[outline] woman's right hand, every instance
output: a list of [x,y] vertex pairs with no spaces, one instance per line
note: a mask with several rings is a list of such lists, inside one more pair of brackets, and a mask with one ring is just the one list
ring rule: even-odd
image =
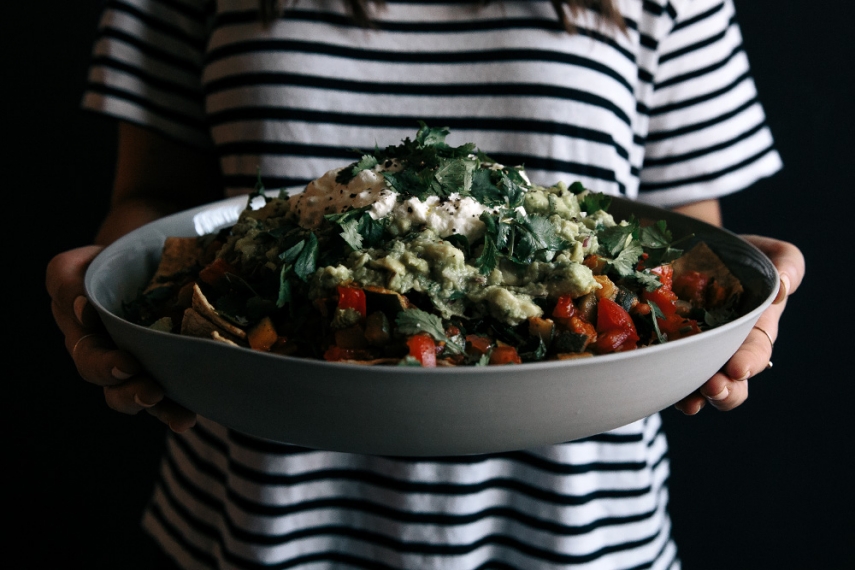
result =
[[102,387],[107,405],[114,410],[128,414],[136,414],[143,409],[166,424],[175,432],[184,432],[196,423],[196,414],[165,397],[164,389],[145,372],[138,361],[130,354],[117,348],[107,333],[96,312],[85,295],[84,282],[85,271],[94,258],[104,248],[94,245],[77,248],[58,254],[49,262],[46,273],[46,286],[52,302],[52,313],[57,324],[65,337],[65,346],[72,358],[80,375],[84,380]]

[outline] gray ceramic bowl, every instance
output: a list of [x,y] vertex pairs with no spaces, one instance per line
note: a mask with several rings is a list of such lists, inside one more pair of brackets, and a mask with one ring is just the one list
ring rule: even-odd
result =
[[277,356],[201,339],[154,331],[123,320],[121,303],[134,297],[155,270],[165,237],[200,235],[233,223],[247,202],[242,196],[176,214],[135,230],[105,249],[88,268],[85,284],[89,296],[117,344],[135,355],[164,387],[169,397],[202,415],[241,432],[271,440],[336,451],[391,455],[426,456],[487,453],[527,448],[578,439],[625,425],[669,406],[698,388],[735,353],[764,309],[772,302],[778,288],[778,275],[773,265],[761,252],[734,234],[671,212],[616,198],[610,210],[618,220],[633,214],[639,218],[664,219],[675,236],[694,234],[707,243],[741,280],[746,291],[740,319],[690,338],[628,352],[576,360],[497,367],[430,369],[362,366]]

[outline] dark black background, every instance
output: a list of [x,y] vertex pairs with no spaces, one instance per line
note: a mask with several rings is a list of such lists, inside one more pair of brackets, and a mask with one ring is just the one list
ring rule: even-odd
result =
[[[797,243],[806,255],[809,276],[791,301],[775,351],[774,368],[751,382],[751,398],[741,408],[725,414],[708,409],[691,419],[669,409],[663,413],[672,448],[672,513],[685,569],[855,568],[851,456],[853,387],[852,233],[853,80],[852,3],[842,2],[820,6],[803,1],[737,0],[738,15],[760,94],[786,167],[781,173],[723,201],[726,225],[732,230],[773,235]],[[6,194],[12,198],[7,210],[5,256],[6,331],[3,355],[11,358],[5,375],[7,440],[12,444],[6,463],[14,477],[6,484],[7,520],[15,528],[6,545],[7,556],[23,554],[32,561],[15,567],[45,567],[75,562],[86,568],[147,569],[143,537],[137,525],[157,464],[164,429],[148,416],[128,417],[107,411],[98,389],[79,380],[52,322],[43,271],[53,253],[89,242],[106,207],[112,175],[114,125],[79,110],[99,2],[14,3],[20,15],[6,15],[7,37],[12,40],[5,68],[7,141]]]

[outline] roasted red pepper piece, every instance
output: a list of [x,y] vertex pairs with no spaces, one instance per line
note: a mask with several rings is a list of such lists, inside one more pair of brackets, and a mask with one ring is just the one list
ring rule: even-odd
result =
[[597,340],[595,344],[598,352],[606,353],[636,349],[639,339],[634,322],[628,312],[615,302],[607,298],[599,299],[597,310]]
[[653,273],[658,275],[662,285],[654,291],[642,291],[641,298],[643,302],[651,301],[656,304],[662,313],[667,316],[674,314],[676,311],[676,303],[678,296],[672,291],[673,279],[673,268],[669,265],[662,265],[649,270]]
[[521,364],[521,359],[515,348],[511,346],[497,346],[492,351],[490,357],[489,364],[494,365],[517,364]]
[[466,343],[467,352],[473,353],[479,355],[487,354],[493,346],[493,342],[489,338],[482,336],[470,334],[466,336],[467,345]]
[[572,298],[568,295],[561,295],[558,299],[551,315],[556,318],[568,319],[574,316],[576,312],[576,309]]
[[365,291],[360,288],[343,286],[337,286],[339,296],[338,309],[352,309],[358,312],[364,319],[367,315]]
[[407,338],[407,345],[409,349],[409,355],[419,361],[423,367],[436,367],[436,358],[437,346],[433,338],[429,335],[425,333],[421,333]]
[[603,354],[633,350],[637,347],[638,337],[633,335],[632,331],[628,329],[612,329],[598,334],[597,340],[594,344],[598,353]]
[[657,317],[657,322],[660,331],[667,336],[668,340],[675,340],[696,334],[701,332],[696,320],[685,318],[677,314],[672,314],[663,319]]

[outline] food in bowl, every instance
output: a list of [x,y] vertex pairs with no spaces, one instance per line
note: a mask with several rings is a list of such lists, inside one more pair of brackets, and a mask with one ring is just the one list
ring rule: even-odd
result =
[[449,130],[422,125],[412,140],[364,154],[359,160],[310,182],[303,193],[271,195],[260,183],[235,224],[201,237],[168,237],[157,271],[140,295],[124,306],[125,318],[145,326],[277,354],[350,363],[423,366],[495,365],[578,358],[631,350],[692,336],[731,320],[743,287],[714,253],[701,242],[685,253],[678,245],[690,235],[674,239],[663,221],[617,220],[608,212],[610,197],[586,189],[580,182],[542,186],[530,182],[523,168],[498,164],[470,143],[455,148],[444,142]]

